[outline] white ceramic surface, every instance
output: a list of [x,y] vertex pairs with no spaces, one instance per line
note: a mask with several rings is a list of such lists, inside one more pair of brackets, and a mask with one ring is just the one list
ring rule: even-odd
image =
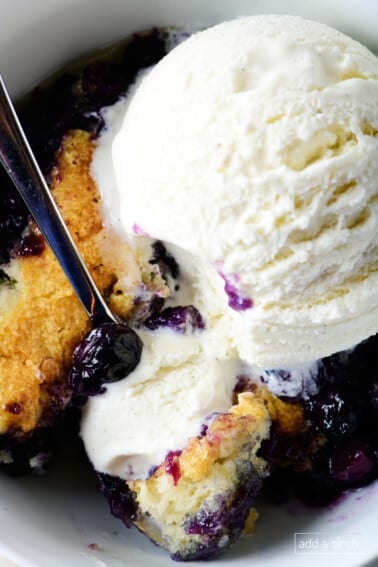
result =
[[[209,24],[248,13],[288,13],[299,14],[331,24],[359,39],[378,52],[378,1],[372,0],[95,0],[0,0],[0,67],[14,94],[19,94],[73,56],[122,37],[133,31],[155,24]],[[109,514],[106,502],[96,491],[93,476],[86,466],[78,461],[77,455],[71,453],[60,461],[47,477],[16,479],[0,476],[0,553],[24,567],[117,566],[147,567],[168,566],[172,563],[164,552],[156,548],[135,531],[128,531]],[[261,504],[261,517],[254,537],[245,540],[216,562],[225,567],[254,565],[273,566],[316,566],[323,563],[344,566],[374,565],[378,555],[378,483],[372,486],[356,491],[333,508],[313,513],[294,504],[281,508]],[[294,544],[294,532],[312,532],[313,554],[296,554]],[[322,542],[328,543],[329,549],[318,549]]]

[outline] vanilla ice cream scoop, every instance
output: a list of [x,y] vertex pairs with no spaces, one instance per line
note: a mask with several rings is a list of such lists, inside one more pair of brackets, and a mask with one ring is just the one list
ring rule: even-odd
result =
[[195,35],[173,50],[144,78],[127,107],[123,124],[113,144],[113,158],[119,196],[121,222],[130,231],[142,232],[199,256],[214,267],[214,278],[223,278],[231,309],[235,311],[233,332],[241,360],[270,368],[314,360],[355,345],[378,331],[377,217],[378,199],[378,59],[363,46],[329,27],[292,16],[258,16],[227,22]]

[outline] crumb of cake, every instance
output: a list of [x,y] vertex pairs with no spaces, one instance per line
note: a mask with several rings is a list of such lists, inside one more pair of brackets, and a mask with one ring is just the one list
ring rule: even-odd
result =
[[88,543],[88,548],[93,551],[98,551],[100,550],[100,546],[96,543],[90,543],[89,545]]
[[257,519],[258,521],[259,514],[255,508],[252,508],[249,513],[244,526],[244,531],[242,532],[246,535],[253,535],[255,531],[256,525]]

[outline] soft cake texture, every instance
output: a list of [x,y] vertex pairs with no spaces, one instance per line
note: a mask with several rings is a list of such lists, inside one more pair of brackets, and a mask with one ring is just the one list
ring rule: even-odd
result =
[[215,417],[204,436],[191,438],[175,460],[176,474],[172,474],[167,458],[148,480],[129,481],[129,487],[136,497],[137,507],[135,525],[154,541],[169,550],[174,558],[188,560],[214,557],[237,540],[245,528],[251,533],[257,514],[253,507],[256,496],[260,490],[262,479],[267,475],[267,463],[257,453],[263,440],[268,437],[271,420],[265,404],[251,393],[243,393],[228,412]]
[[[90,326],[89,321],[65,276],[49,248],[45,246],[41,254],[14,259],[8,266],[1,266],[11,278],[12,285],[0,288],[0,434],[22,435],[31,432],[38,427],[49,425],[62,410],[70,398],[67,377],[73,350]],[[77,130],[66,135],[52,175],[52,191],[70,230],[101,291],[109,290],[109,303],[121,314],[127,317],[133,305],[134,293],[140,282],[140,274],[130,249],[124,242],[120,243],[110,230],[104,231],[101,217],[100,198],[96,187],[89,174],[89,168],[95,144],[88,133]]]
[[128,106],[122,127],[113,145],[113,157],[121,207],[121,221],[130,232],[136,227],[152,237],[161,239],[196,255],[214,266],[214,279],[217,271],[232,279],[253,302],[253,308],[242,313],[232,334],[238,338],[241,359],[269,368],[317,359],[350,347],[378,331],[377,221],[378,197],[378,59],[364,47],[327,26],[290,16],[259,16],[228,22],[195,35],[172,51],[145,77]]

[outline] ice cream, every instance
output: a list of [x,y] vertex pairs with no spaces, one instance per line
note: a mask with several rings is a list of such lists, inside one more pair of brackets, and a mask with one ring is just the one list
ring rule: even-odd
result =
[[97,470],[122,478],[133,479],[144,479],[148,477],[152,469],[162,463],[169,452],[179,450],[186,446],[189,438],[199,435],[214,411],[224,413],[230,410],[238,365],[236,357],[226,358],[208,357],[202,346],[202,334],[200,330],[187,337],[167,329],[156,334],[138,331],[144,345],[141,362],[127,380],[118,382],[107,387],[106,393],[88,401],[84,413],[81,432],[85,442],[88,455]]
[[[349,365],[348,352],[335,356],[328,367],[322,358],[351,348],[378,331],[377,221],[378,127],[378,60],[361,45],[325,26],[293,17],[265,16],[232,21],[194,35],[139,78],[127,98],[105,113],[108,128],[100,139],[91,171],[102,193],[107,221],[134,237],[135,248],[147,267],[158,266],[169,291],[157,308],[132,323],[144,344],[141,362],[124,380],[106,386],[106,391],[89,399],[83,409],[81,433],[90,459],[117,516],[123,519],[132,502],[131,520],[154,541],[170,550],[174,558],[208,558],[234,542],[246,525],[255,498],[270,467],[259,451],[263,441],[286,428],[289,459],[298,457],[302,471],[312,471],[312,456],[334,436],[358,430],[353,412],[337,391],[322,390],[330,366],[333,372],[331,381]],[[313,432],[307,431],[305,405],[310,398],[315,422]],[[307,400],[301,406],[274,396]],[[127,505],[114,503],[114,494],[120,494]],[[319,408],[326,406],[325,418]]]
[[[139,368],[125,382],[110,386],[105,396],[91,400],[85,411],[82,430],[91,459],[99,470],[120,475],[147,474],[150,468],[159,464],[169,448],[174,451],[198,431],[206,415],[224,411],[231,403],[233,385],[241,374],[263,381],[277,395],[297,396],[316,391],[317,359],[353,346],[378,331],[377,227],[378,121],[378,61],[367,49],[330,27],[293,17],[263,16],[231,21],[197,34],[180,45],[140,79],[128,98],[113,109],[110,124],[94,159],[93,170],[114,222],[119,218],[124,229],[146,247],[156,239],[163,240],[180,267],[180,277],[170,283],[170,297],[166,306],[194,305],[205,321],[205,330],[186,337],[174,337],[169,330],[152,339],[145,335],[146,351]],[[137,400],[134,387],[142,399],[154,395],[161,407],[151,426],[166,433],[166,439],[141,434],[148,421]],[[115,440],[113,427],[102,428],[112,397],[123,400],[125,411],[116,429],[122,433],[122,441]],[[192,401],[182,409],[182,426],[167,427],[173,415],[163,401],[191,391]],[[104,165],[112,145],[115,182],[108,187],[98,171],[112,177]],[[204,399],[197,387],[204,372],[211,402]],[[286,369],[291,378],[281,382],[272,369]]]
[[112,148],[122,223],[129,230],[136,229],[197,255],[223,274],[254,307],[238,312],[232,333],[242,359],[266,367],[280,367],[308,361],[351,347],[378,330],[377,224],[378,124],[378,61],[366,48],[342,34],[323,25],[292,17],[260,16],[228,22],[195,35],[175,49],[151,71],[134,94]]

